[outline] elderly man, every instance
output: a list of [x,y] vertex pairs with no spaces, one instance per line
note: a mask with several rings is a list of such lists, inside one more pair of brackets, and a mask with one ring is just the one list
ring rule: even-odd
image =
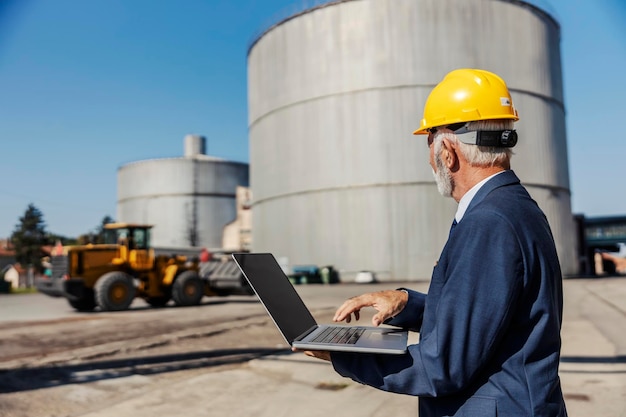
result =
[[336,312],[335,321],[358,319],[360,310],[365,307],[375,307],[374,325],[385,323],[421,332],[419,344],[409,346],[406,355],[305,352],[309,355],[330,360],[339,374],[386,391],[419,396],[420,416],[567,416],[558,374],[561,341],[560,334],[562,315],[562,278],[553,238],[546,217],[510,169],[511,149],[518,140],[512,124],[519,119],[505,82],[497,75],[484,70],[460,69],[451,72],[434,88],[427,100],[421,125],[414,133],[427,136],[431,163],[439,191],[445,196],[454,198],[458,206],[448,240],[433,271],[428,295],[407,289],[391,290],[366,294],[347,300]]

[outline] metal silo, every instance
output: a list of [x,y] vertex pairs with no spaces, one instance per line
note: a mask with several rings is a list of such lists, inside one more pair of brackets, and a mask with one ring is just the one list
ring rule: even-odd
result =
[[448,231],[457,203],[438,194],[428,161],[428,149],[424,138],[411,135],[421,119],[424,103],[431,89],[450,71],[457,68],[483,68],[501,75],[507,82],[522,120],[516,124],[521,139],[512,162],[514,170],[546,213],[553,230],[565,275],[576,272],[574,227],[571,213],[560,53],[560,27],[553,17],[534,5],[519,0],[343,0],[311,8],[275,24],[255,40],[248,53],[248,77],[251,187],[254,194],[253,215],[253,251],[271,251],[295,264],[331,264],[342,271],[342,279],[351,280],[359,270],[373,271],[380,280],[429,278]]
[[236,186],[248,186],[248,164],[229,161],[205,155],[205,138],[197,135],[185,136],[184,157],[146,160],[126,164],[118,169],[118,187],[117,220],[121,222],[153,224],[152,243],[154,247],[180,249],[194,247],[220,248],[222,243],[222,235],[224,227],[236,218]]

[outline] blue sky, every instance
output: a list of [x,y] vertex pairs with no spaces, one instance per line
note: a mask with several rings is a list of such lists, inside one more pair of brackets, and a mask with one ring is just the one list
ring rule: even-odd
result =
[[[30,202],[42,210],[48,231],[72,237],[93,230],[105,215],[115,217],[117,168],[131,161],[183,155],[183,137],[191,132],[207,136],[209,154],[231,160],[248,162],[246,54],[250,41],[262,28],[316,1],[272,0],[0,0],[0,139],[2,159],[0,163],[0,239],[10,235]],[[541,0],[536,2],[554,15],[561,24],[563,67],[571,191],[573,212],[589,215],[626,215],[626,186],[625,181],[626,137],[622,124],[626,111],[626,4],[621,0]]]

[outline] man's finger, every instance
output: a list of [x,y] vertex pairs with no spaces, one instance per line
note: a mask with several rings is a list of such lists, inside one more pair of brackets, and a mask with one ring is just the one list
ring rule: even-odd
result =
[[378,326],[384,322],[388,317],[384,316],[386,315],[382,313],[378,313],[372,317],[372,322],[374,326]]
[[371,302],[367,303],[366,297],[362,296],[354,297],[344,302],[339,308],[336,312],[333,321],[339,322],[345,320],[349,321],[350,315],[354,313],[356,321],[360,319],[360,308],[371,306]]

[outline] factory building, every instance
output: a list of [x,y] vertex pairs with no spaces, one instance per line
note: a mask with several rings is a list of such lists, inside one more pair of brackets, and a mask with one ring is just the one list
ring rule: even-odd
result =
[[334,265],[341,273],[342,280],[350,281],[362,270],[372,271],[379,280],[427,280],[445,241],[457,204],[439,194],[428,162],[429,152],[425,137],[411,135],[419,123],[428,94],[447,72],[459,68],[482,68],[499,74],[506,80],[521,118],[516,127],[520,138],[512,162],[513,169],[546,214],[553,231],[564,275],[577,272],[576,235],[571,211],[560,44],[560,26],[553,16],[529,2],[518,0],[342,0],[323,3],[278,21],[253,40],[248,52],[249,129],[253,235],[252,250],[270,251],[292,264]]
[[211,248],[221,248],[225,227],[238,218],[237,199],[237,187],[248,187],[249,164],[224,160],[206,155],[206,139],[198,135],[187,135],[184,140],[184,156],[169,158],[138,161],[121,166],[118,170],[117,220],[121,222],[149,224],[154,225],[151,238],[153,246],[160,248],[182,249],[202,247]]

